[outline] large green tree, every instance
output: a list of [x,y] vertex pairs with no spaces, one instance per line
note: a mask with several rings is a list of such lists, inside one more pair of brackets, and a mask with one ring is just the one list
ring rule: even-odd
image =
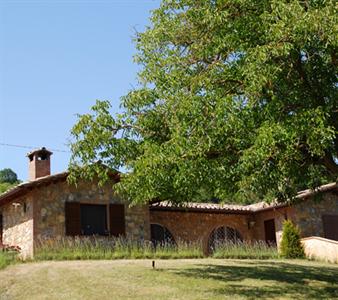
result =
[[[337,59],[337,1],[321,0],[164,0],[159,8],[152,12],[150,26],[136,37],[137,54],[136,62],[142,66],[138,76],[140,85],[122,98],[122,114],[111,115],[109,102],[98,101],[90,114],[82,115],[73,129],[72,158],[70,166],[72,178],[100,176],[102,182],[108,178],[107,171],[102,165],[117,169],[122,167],[126,170],[117,188],[135,202],[145,202],[152,199],[179,201],[202,199],[216,197],[226,201],[249,202],[278,198],[284,201],[298,189],[317,186],[325,182],[337,179],[338,126]],[[92,164],[100,159],[103,164]]]

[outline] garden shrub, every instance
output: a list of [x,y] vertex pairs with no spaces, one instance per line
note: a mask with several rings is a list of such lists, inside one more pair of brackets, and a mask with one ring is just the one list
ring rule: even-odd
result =
[[281,243],[280,248],[280,255],[285,258],[304,258],[305,256],[304,248],[301,242],[300,233],[299,229],[289,220],[285,220],[283,224],[283,231]]
[[11,264],[16,262],[18,259],[18,255],[20,251],[20,248],[17,246],[12,246],[0,244],[0,270],[6,267]]

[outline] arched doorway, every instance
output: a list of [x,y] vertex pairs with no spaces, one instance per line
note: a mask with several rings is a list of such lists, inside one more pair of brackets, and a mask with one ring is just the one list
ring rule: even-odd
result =
[[175,246],[176,244],[175,240],[172,234],[171,233],[166,227],[159,224],[151,224],[151,240],[154,246],[160,245],[164,246],[163,245]]
[[236,243],[244,241],[240,233],[234,228],[227,226],[221,226],[219,227],[214,229],[211,233],[209,237],[208,244],[208,250],[210,253],[212,252],[219,246],[226,243]]

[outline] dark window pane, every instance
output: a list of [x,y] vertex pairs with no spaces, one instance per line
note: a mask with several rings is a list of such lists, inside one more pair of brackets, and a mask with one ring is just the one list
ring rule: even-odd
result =
[[107,210],[106,205],[81,205],[81,231],[83,235],[106,235],[107,233],[107,225],[106,214]]

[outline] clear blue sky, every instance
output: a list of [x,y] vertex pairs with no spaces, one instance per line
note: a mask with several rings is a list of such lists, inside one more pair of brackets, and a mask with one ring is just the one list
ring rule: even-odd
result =
[[[86,113],[97,99],[107,99],[112,102],[114,111],[118,111],[120,97],[128,92],[136,83],[137,65],[133,63],[132,57],[136,52],[132,39],[136,29],[141,32],[149,22],[150,11],[160,6],[160,0],[39,0],[0,0],[0,143],[28,146],[46,147],[52,149],[67,150],[67,141],[70,136],[70,130],[76,121],[75,113]],[[25,156],[29,149],[4,146],[0,144],[0,169],[7,167],[12,168],[22,180],[27,180],[28,162]],[[52,174],[66,169],[69,161],[69,153],[55,152],[52,158]]]

